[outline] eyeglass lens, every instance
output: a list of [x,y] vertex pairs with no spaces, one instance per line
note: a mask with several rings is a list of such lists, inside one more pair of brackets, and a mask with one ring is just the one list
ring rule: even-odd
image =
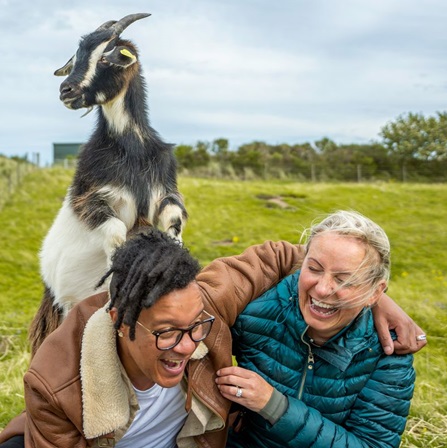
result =
[[189,335],[194,342],[199,342],[206,338],[210,331],[212,325],[212,321],[207,321],[203,322],[200,322],[194,325],[191,329],[187,330],[175,330],[163,332],[158,335],[157,340],[157,345],[159,349],[169,349],[174,347],[180,342],[182,338],[185,333],[189,333]]

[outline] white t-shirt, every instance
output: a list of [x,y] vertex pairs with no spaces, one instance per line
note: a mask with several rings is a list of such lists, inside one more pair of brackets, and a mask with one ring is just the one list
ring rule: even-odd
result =
[[172,448],[176,447],[176,436],[182,427],[187,416],[185,409],[185,398],[180,386],[180,384],[171,388],[163,388],[156,384],[153,387],[145,391],[141,391],[134,388],[140,408],[128,430],[120,441],[116,444],[116,448]]

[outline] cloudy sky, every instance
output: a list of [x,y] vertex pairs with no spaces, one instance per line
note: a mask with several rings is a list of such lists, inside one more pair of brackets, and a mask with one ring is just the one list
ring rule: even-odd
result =
[[3,41],[0,74],[1,101],[0,153],[7,155],[41,154],[42,164],[52,163],[52,142],[84,142],[95,124],[95,113],[80,119],[83,112],[67,110],[58,99],[61,79],[52,75],[54,70],[62,66],[75,51],[80,37],[92,31],[103,22],[137,12],[150,12],[152,16],[132,24],[122,35],[138,44],[145,74],[147,78],[151,124],[168,142],[193,144],[198,140],[229,139],[231,148],[257,139],[272,143],[314,141],[326,136],[340,143],[367,142],[378,139],[381,127],[401,114],[411,111],[430,115],[447,109],[447,2],[443,0],[206,0],[78,0],[69,2],[62,0],[0,0],[0,22]]

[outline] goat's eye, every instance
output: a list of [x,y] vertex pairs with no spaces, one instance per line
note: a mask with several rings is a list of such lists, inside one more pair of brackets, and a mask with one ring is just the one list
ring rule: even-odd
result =
[[109,65],[109,63],[105,56],[102,56],[100,60],[100,64],[101,63],[105,65]]

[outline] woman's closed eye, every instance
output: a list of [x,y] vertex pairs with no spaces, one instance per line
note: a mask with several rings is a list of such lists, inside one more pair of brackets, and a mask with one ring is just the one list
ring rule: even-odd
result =
[[338,285],[343,285],[343,286],[347,285],[347,279],[343,278],[344,277],[335,276],[335,280]]

